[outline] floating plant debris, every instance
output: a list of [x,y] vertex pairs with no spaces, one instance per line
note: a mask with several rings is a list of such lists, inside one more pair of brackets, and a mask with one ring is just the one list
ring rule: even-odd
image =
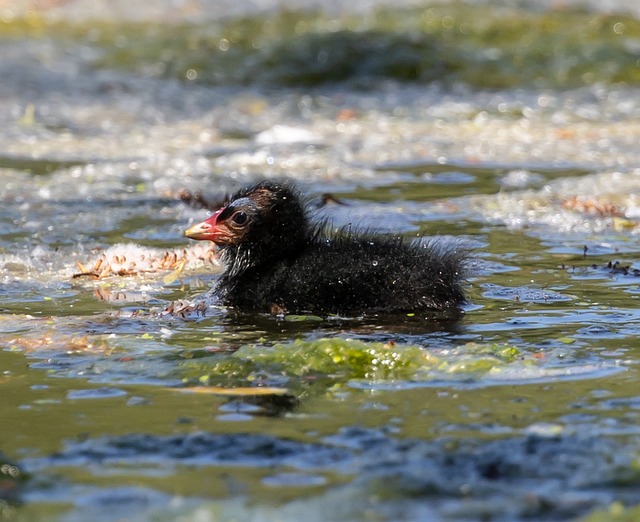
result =
[[181,189],[177,195],[179,199],[194,209],[205,209],[214,211],[225,205],[228,200],[228,195],[210,197],[206,196],[200,191],[193,192],[186,189]]
[[100,279],[111,276],[133,276],[145,274],[154,274],[159,272],[172,270],[179,274],[184,271],[186,266],[203,265],[210,265],[217,268],[219,265],[215,251],[212,245],[199,246],[195,245],[171,251],[145,248],[134,245],[115,245],[99,255],[96,261],[88,267],[79,261],[75,262],[80,272],[73,274],[72,278],[89,277],[96,279]]
[[183,300],[179,300],[171,303],[165,310],[168,314],[181,317],[181,318],[186,319],[190,314],[203,315],[207,309],[207,305],[204,301],[194,302]]
[[602,200],[597,198],[590,198],[588,199],[584,197],[574,196],[562,200],[562,207],[566,209],[575,211],[583,214],[604,217],[625,217],[625,211],[618,206],[606,200]]

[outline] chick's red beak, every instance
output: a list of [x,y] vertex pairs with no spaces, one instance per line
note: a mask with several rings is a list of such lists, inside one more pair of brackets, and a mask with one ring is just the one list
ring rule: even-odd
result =
[[226,243],[231,236],[231,232],[224,223],[218,223],[218,218],[223,209],[220,209],[206,220],[191,227],[185,231],[185,236],[192,239],[199,240],[209,240],[215,243]]

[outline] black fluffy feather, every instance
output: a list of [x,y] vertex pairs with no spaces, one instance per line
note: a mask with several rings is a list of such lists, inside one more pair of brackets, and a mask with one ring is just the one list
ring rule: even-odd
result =
[[248,222],[237,238],[237,243],[222,245],[222,258],[226,267],[214,291],[224,304],[248,311],[269,312],[355,315],[438,312],[457,312],[465,302],[464,277],[467,251],[455,246],[446,246],[439,240],[432,239],[418,245],[400,237],[389,237],[368,233],[357,233],[344,230],[333,234],[326,233],[323,224],[311,224],[297,191],[288,183],[266,181],[235,193],[220,214],[219,221],[240,209],[249,216]]

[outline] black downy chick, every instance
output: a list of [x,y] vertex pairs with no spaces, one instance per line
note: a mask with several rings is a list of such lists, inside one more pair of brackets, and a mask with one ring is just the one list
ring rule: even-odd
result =
[[404,238],[346,231],[330,234],[326,233],[323,225],[310,223],[306,210],[295,188],[288,182],[265,181],[239,191],[230,198],[229,202],[205,221],[193,226],[184,233],[187,237],[199,240],[210,240],[220,247],[225,269],[214,291],[223,303],[243,311],[298,314],[309,313],[326,316],[334,314],[348,316],[381,314],[458,313],[465,302],[464,277],[467,251],[454,245],[447,247],[432,239],[421,244],[412,243]]

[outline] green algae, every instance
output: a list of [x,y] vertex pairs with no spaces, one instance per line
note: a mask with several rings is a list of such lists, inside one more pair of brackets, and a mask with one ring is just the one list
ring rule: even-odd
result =
[[266,349],[256,346],[246,346],[241,349],[240,356],[257,365],[284,369],[287,373],[298,376],[313,374],[333,375],[339,378],[367,378],[390,379],[408,378],[417,370],[427,365],[438,364],[438,358],[416,346],[397,346],[393,344],[375,343],[337,338],[326,338],[312,341],[297,340],[291,343],[276,345]]
[[615,502],[610,505],[608,509],[600,510],[596,511],[581,519],[584,522],[636,522],[640,517],[640,506],[626,507],[621,502]]
[[97,48],[101,54],[88,65],[97,68],[118,68],[189,81],[220,85],[226,84],[304,86],[348,81],[365,86],[371,81],[388,79],[426,83],[436,81],[465,83],[476,88],[515,88],[519,87],[568,88],[596,83],[637,83],[640,79],[638,44],[640,40],[640,21],[629,16],[596,13],[575,9],[535,11],[520,7],[478,6],[454,3],[423,8],[379,9],[364,17],[346,13],[334,18],[320,11],[279,11],[209,22],[205,24],[107,21],[75,22],[49,21],[38,15],[0,21],[0,33],[3,38],[45,38]]
[[370,342],[339,338],[323,338],[311,341],[299,340],[288,343],[266,346],[258,344],[245,345],[232,354],[208,359],[191,360],[182,365],[184,383],[235,387],[257,385],[281,385],[284,381],[291,390],[299,392],[311,384],[316,388],[325,389],[350,382],[363,381],[383,382],[412,381],[426,382],[455,375],[462,380],[477,379],[494,370],[519,359],[521,351],[510,345],[469,343],[445,351],[436,353],[419,346],[392,343]]

